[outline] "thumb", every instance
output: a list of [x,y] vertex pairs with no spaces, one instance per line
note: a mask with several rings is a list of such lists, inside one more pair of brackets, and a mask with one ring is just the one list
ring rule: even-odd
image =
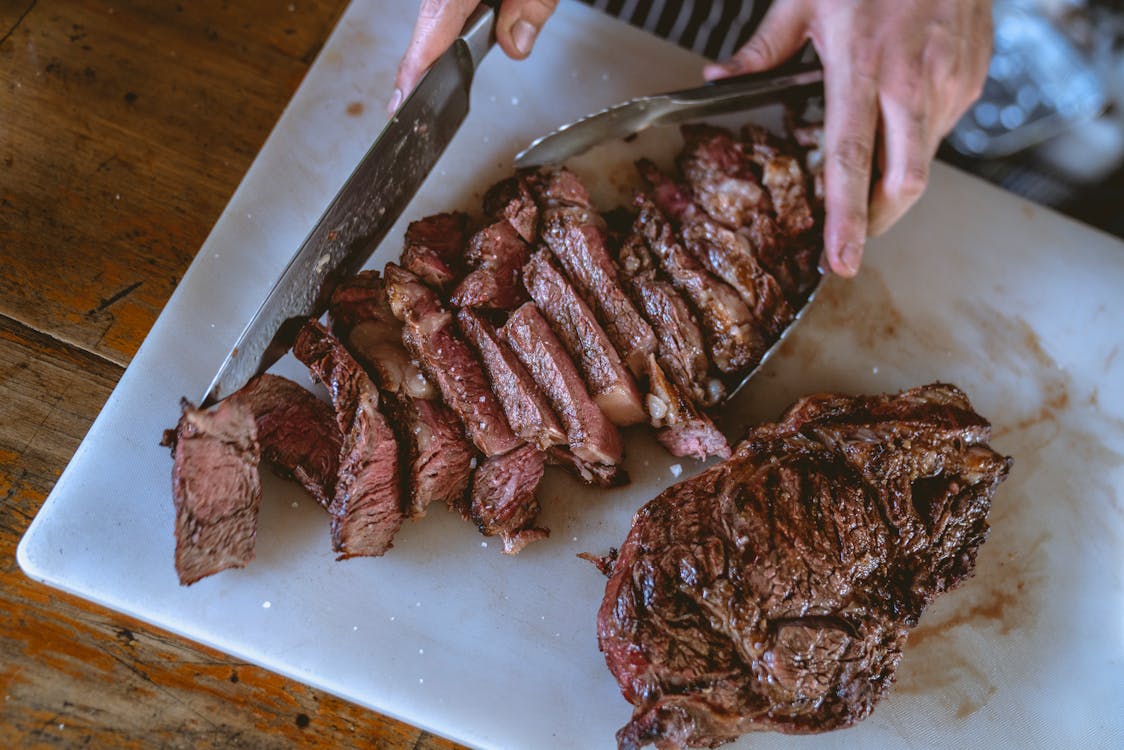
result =
[[749,41],[727,60],[705,66],[703,72],[704,79],[711,80],[737,75],[758,72],[778,66],[797,53],[804,43],[807,36],[809,16],[805,3],[795,0],[774,2]]
[[496,25],[497,41],[506,54],[514,59],[523,59],[529,55],[539,32],[558,4],[558,0],[504,0],[500,8]]

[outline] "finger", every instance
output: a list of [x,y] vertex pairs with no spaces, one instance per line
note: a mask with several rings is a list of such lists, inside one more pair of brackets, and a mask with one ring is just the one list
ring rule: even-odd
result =
[[879,236],[898,221],[923,193],[928,183],[930,165],[936,150],[941,124],[930,122],[930,115],[921,98],[916,98],[909,104],[885,94],[881,97],[882,133],[885,150],[885,160],[881,178],[874,187],[869,210],[868,236]]
[[726,61],[710,64],[704,67],[703,75],[708,81],[734,75],[756,72],[775,67],[792,57],[801,48],[807,37],[807,26],[809,15],[806,3],[799,0],[773,3],[750,40]]
[[866,236],[871,171],[878,111],[873,62],[860,55],[836,54],[825,56],[825,161],[824,168],[825,190],[825,250],[831,269],[841,276],[852,277],[857,273],[861,260]]
[[540,31],[557,6],[559,0],[504,0],[501,6],[496,26],[497,41],[506,54],[515,59],[523,59],[528,56]]
[[416,85],[425,71],[452,43],[460,33],[468,17],[477,4],[476,0],[423,0],[410,42],[397,70],[395,89],[388,104],[388,111],[391,115],[397,110],[404,98]]

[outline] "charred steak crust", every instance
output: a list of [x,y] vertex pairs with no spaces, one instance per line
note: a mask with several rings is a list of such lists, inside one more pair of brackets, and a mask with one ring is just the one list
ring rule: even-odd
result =
[[470,514],[481,533],[487,536],[501,536],[504,554],[517,555],[528,543],[549,537],[549,530],[533,526],[540,508],[535,493],[544,474],[545,454],[535,446],[526,444],[504,455],[490,457],[481,464],[474,475],[471,497]]
[[253,559],[261,492],[259,465],[261,453],[253,414],[244,404],[224,400],[211,412],[199,410],[185,400],[181,402],[182,414],[176,428],[165,432],[163,443],[173,450],[172,486],[175,511],[175,567],[181,585],[190,585],[205,577],[229,568],[243,567]]
[[328,508],[333,497],[338,473],[342,437],[332,407],[297,384],[283,377],[267,373],[257,376],[227,400],[242,404],[253,414],[263,457],[284,476],[291,477],[300,482],[322,507]]
[[511,310],[529,299],[520,279],[520,270],[530,257],[530,248],[510,223],[505,220],[499,221],[475,233],[469,241],[466,258],[473,268],[460,283],[450,298],[451,303],[458,307],[504,310]]
[[989,449],[990,428],[955,387],[936,384],[886,396],[817,395],[797,401],[780,422],[752,428],[731,459],[667,490],[638,511],[612,570],[598,617],[599,644],[625,698],[635,705],[632,719],[617,735],[620,748],[630,750],[654,742],[662,748],[713,747],[750,731],[815,732],[848,726],[867,716],[890,686],[908,633],[929,601],[972,574],[977,548],[986,539],[991,496],[1009,471],[1010,460]]
[[402,265],[434,288],[445,290],[463,275],[464,268],[463,259],[464,247],[468,232],[469,216],[461,212],[451,212],[432,215],[410,223],[405,236],[405,248],[402,255]]
[[342,437],[338,479],[330,507],[332,544],[340,559],[356,556],[380,556],[391,547],[393,537],[404,521],[401,506],[397,442],[389,425],[378,409],[379,397],[374,384],[363,369],[338,341],[318,322],[310,320],[299,332],[293,348],[294,354],[328,390]]

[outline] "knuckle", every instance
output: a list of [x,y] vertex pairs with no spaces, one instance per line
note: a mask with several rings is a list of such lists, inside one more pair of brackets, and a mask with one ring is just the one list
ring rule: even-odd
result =
[[775,50],[772,42],[767,38],[759,35],[755,35],[747,42],[738,55],[749,62],[760,63],[764,63],[774,59]]
[[893,192],[896,197],[912,202],[923,194],[929,181],[929,168],[927,163],[916,162],[909,165],[903,170],[893,186]]
[[840,139],[831,153],[830,161],[846,173],[851,174],[867,172],[871,169],[873,154],[873,143],[871,139],[855,136],[847,136]]

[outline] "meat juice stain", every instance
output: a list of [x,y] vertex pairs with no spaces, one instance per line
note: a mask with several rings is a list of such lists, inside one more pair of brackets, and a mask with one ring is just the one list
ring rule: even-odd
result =
[[364,110],[364,106],[362,102],[354,101],[347,105],[346,110],[347,115],[354,117],[357,117],[363,114]]

